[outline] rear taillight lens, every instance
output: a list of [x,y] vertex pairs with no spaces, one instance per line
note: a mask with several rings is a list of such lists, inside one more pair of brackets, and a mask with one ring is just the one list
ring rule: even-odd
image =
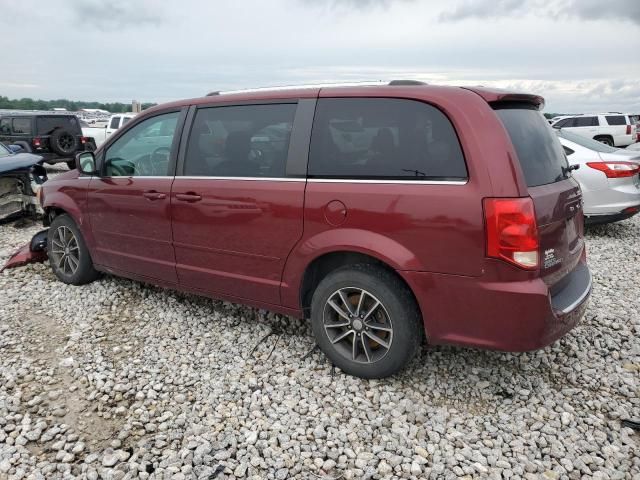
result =
[[524,269],[534,269],[538,267],[539,238],[533,200],[529,197],[522,198],[484,198],[485,223],[487,246],[487,256],[495,258],[499,258]]
[[39,137],[35,137],[32,142],[34,147],[40,147],[41,145],[41,139]]
[[596,170],[603,172],[609,178],[617,178],[632,177],[640,171],[640,165],[633,162],[613,161],[611,162],[587,162],[587,166]]
[[627,125],[626,128],[626,133],[627,135],[631,134],[631,127],[632,129],[631,125]]
[[86,144],[87,140],[87,137],[81,137],[81,142],[82,144]]

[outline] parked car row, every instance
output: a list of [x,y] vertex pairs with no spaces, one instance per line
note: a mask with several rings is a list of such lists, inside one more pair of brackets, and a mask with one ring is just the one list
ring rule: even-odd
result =
[[115,114],[110,117],[106,123],[97,125],[89,125],[81,121],[82,132],[85,137],[93,138],[97,146],[101,145],[105,140],[119,128],[125,125],[130,120],[135,117],[136,113],[123,113],[119,114]]
[[66,162],[70,169],[75,169],[75,156],[79,152],[96,150],[96,145],[93,138],[85,137],[82,132],[79,119],[74,115],[50,113],[11,113],[0,115],[0,142],[10,145],[20,146],[25,153],[32,153],[42,157],[43,161],[50,164]]
[[551,125],[555,128],[561,128],[566,131],[570,131],[583,137],[593,139],[610,146],[621,147],[625,147],[638,141],[637,117],[633,115],[613,112],[611,113],[574,115],[555,117],[552,121]]
[[586,223],[606,223],[626,219],[640,212],[640,152],[614,148],[599,142],[574,133],[569,129],[562,128],[557,131],[560,141],[571,164],[577,165],[581,167],[573,172],[573,176],[580,184],[584,201],[584,214]]

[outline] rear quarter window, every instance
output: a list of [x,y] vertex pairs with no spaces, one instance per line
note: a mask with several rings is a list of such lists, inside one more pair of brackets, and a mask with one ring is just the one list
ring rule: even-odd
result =
[[430,181],[467,180],[467,170],[462,150],[454,128],[446,116],[435,107],[418,101],[392,98],[325,98],[318,101],[314,121],[310,149],[308,175],[313,178],[378,179]]
[[79,134],[80,127],[78,119],[74,116],[68,114],[67,116],[37,117],[36,119],[37,131],[38,135],[51,135],[54,131],[59,129],[64,130],[72,134]]
[[568,165],[565,153],[557,137],[540,112],[534,109],[518,107],[498,108],[496,112],[506,129],[514,147],[527,184],[530,187],[548,184],[560,181],[566,178],[565,170]]
[[608,124],[609,125],[613,126],[614,125],[626,125],[626,120],[624,116],[620,115],[621,116],[605,116],[605,118]]

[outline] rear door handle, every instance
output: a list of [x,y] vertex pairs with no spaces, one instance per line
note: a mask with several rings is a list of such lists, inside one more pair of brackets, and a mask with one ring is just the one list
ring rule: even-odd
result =
[[153,201],[156,200],[166,199],[166,194],[158,192],[154,190],[143,191],[143,196],[148,199]]
[[187,192],[189,193],[179,193],[175,195],[176,199],[180,201],[191,202],[196,202],[201,200],[202,199],[201,195],[191,192]]

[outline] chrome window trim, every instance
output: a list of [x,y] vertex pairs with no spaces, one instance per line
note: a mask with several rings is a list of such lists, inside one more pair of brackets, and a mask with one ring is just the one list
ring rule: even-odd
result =
[[305,178],[283,177],[246,177],[224,176],[126,176],[104,176],[100,177],[82,176],[77,178],[89,179],[93,178],[104,179],[163,179],[170,178],[190,180],[221,180],[244,181],[266,181],[289,182],[328,183],[352,183],[375,184],[401,184],[424,185],[446,185],[459,186],[468,184],[468,180],[452,181],[440,180],[402,180],[380,179],[336,179],[314,178],[309,179]]
[[176,178],[172,175],[158,176],[144,176],[141,175],[137,176],[104,176],[86,177],[86,178],[109,179],[171,179]]
[[223,180],[246,181],[268,181],[291,182],[305,182],[308,180],[303,177],[248,177],[226,176],[175,176],[176,180],[178,179],[197,180],[201,179],[206,180]]
[[427,185],[467,185],[468,180],[422,180],[396,180],[380,178],[382,179],[344,179],[310,178],[307,182],[314,183],[354,183],[377,184],[404,184]]

